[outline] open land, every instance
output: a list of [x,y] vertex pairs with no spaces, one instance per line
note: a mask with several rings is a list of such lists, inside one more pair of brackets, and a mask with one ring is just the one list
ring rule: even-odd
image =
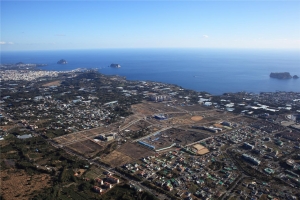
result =
[[1,194],[4,198],[5,199],[16,199],[25,200],[30,198],[35,191],[38,191],[43,189],[48,188],[52,185],[49,184],[51,177],[50,179],[50,175],[45,174],[37,175],[30,175],[25,172],[26,171],[6,170],[1,170]]
[[[44,198],[49,195],[55,199],[71,199],[98,198],[105,199],[122,197],[122,191],[129,191],[132,198],[139,196],[155,199],[154,194],[160,199],[186,199],[190,197],[203,199],[286,199],[299,199],[300,155],[300,132],[299,128],[300,112],[300,94],[291,92],[262,93],[258,94],[243,92],[214,96],[204,92],[198,92],[163,83],[130,81],[118,76],[104,76],[92,70],[88,71],[29,73],[35,75],[28,79],[28,75],[17,71],[5,73],[5,80],[2,84],[0,134],[1,156],[1,197],[6,199],[12,195],[16,199]],[[41,190],[50,187],[54,190]],[[22,183],[14,187],[15,182]],[[46,78],[38,75],[45,74]]]

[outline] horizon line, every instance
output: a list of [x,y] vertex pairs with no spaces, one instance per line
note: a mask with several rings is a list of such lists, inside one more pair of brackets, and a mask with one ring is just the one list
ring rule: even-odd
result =
[[0,48],[0,53],[5,52],[27,52],[46,51],[69,51],[88,50],[124,50],[129,49],[127,50],[142,49],[158,49],[175,49],[192,49],[215,50],[213,49],[218,50],[243,50],[273,50],[277,51],[284,50],[292,51],[290,50],[296,51],[300,51],[300,48],[264,48],[244,47],[238,47],[240,48],[234,47],[109,47],[107,48],[85,48],[79,49],[81,48],[69,49],[41,49],[31,50],[33,49],[27,50],[1,50]]

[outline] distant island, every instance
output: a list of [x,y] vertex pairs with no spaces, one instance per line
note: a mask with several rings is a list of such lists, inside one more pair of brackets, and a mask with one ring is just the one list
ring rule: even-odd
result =
[[270,76],[271,78],[284,79],[289,79],[293,78],[295,79],[299,78],[297,75],[291,76],[289,72],[275,72],[277,73],[272,72],[271,74],[270,72]]
[[122,67],[118,64],[111,64],[110,67],[117,68],[119,68]]
[[58,61],[57,64],[67,64],[67,61],[63,59],[62,59]]

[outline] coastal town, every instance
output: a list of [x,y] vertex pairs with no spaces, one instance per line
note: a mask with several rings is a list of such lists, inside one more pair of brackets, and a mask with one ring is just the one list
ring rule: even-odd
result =
[[[230,199],[300,199],[300,93],[282,91],[254,93],[249,92],[225,93],[221,95],[213,95],[206,92],[198,92],[170,84],[148,81],[131,81],[121,76],[108,76],[91,69],[80,69],[69,71],[53,71],[37,70],[36,65],[20,63],[15,65],[6,65],[0,70],[1,86],[0,112],[1,178],[1,199],[61,199],[218,199],[223,200]],[[15,182],[22,183],[16,187]],[[112,64],[118,68],[119,64]]]

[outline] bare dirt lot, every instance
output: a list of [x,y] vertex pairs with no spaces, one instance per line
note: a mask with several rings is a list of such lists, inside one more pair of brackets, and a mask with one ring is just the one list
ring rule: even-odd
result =
[[155,147],[155,149],[159,149],[163,148],[168,147],[173,144],[176,143],[180,144],[184,146],[190,143],[192,143],[206,138],[210,136],[210,135],[199,131],[195,131],[182,129],[176,128],[172,128],[156,134],[150,137],[143,139],[142,141]]
[[195,121],[199,121],[203,119],[203,117],[199,116],[194,116],[190,118],[192,119],[191,120]]
[[140,159],[140,158],[156,154],[151,150],[136,143],[132,143],[128,142],[122,146],[118,149],[118,151],[134,159]]
[[54,138],[55,141],[62,145],[67,145],[71,143],[73,143],[77,141],[82,141],[88,139],[92,139],[97,136],[103,133],[107,133],[111,132],[109,128],[105,127],[100,127],[98,128],[87,130],[82,131],[68,134],[66,135]]
[[132,106],[132,108],[136,113],[140,113],[144,115],[152,115],[156,113],[176,112],[180,112],[182,110],[178,110],[176,107],[168,106],[168,103],[160,103],[148,102],[146,101],[141,104],[137,104]]
[[51,82],[41,85],[45,87],[54,86],[60,86],[61,82],[62,81],[58,80],[56,81]]
[[250,117],[246,117],[242,116],[243,117],[238,117],[230,119],[231,122],[242,123],[240,122],[244,123],[249,124],[258,120]]
[[13,125],[9,126],[0,126],[0,128],[4,131],[6,131],[14,127]]
[[197,123],[202,124],[214,122],[221,121],[220,118],[214,117],[208,117],[204,118],[200,121]]
[[193,111],[197,111],[195,112],[200,111],[206,111],[209,109],[200,105],[193,105],[191,106],[182,106],[179,108],[186,110],[187,111],[191,111],[189,112]]
[[68,145],[67,147],[85,156],[93,156],[103,149],[103,146],[100,145],[90,140],[86,140],[82,141]]
[[133,131],[137,131],[141,129],[146,128],[151,125],[150,124],[150,123],[143,120],[139,120],[139,121],[135,123],[126,129]]
[[[178,124],[184,125],[189,124],[193,124],[199,121],[203,119],[203,117],[199,116],[193,116],[197,118],[190,117],[192,116],[190,114],[182,113],[177,113],[175,114],[171,114],[169,119],[168,120],[164,120],[163,123],[167,124],[180,125]],[[198,121],[197,121],[193,119],[197,119]]]
[[35,192],[33,191],[38,191],[48,187],[50,187],[49,180],[50,182],[50,176],[47,174],[32,175],[32,176],[27,174],[24,170],[19,170],[9,169],[11,170],[7,170],[1,171],[1,179],[0,183],[1,187],[1,195],[5,198],[3,199],[25,200],[30,199],[34,196],[30,195]]
[[115,150],[115,151],[112,152],[106,156],[101,158],[101,161],[111,166],[112,167],[120,166],[126,164],[124,163],[128,163],[134,160],[134,159],[129,156],[126,155],[120,152]]

